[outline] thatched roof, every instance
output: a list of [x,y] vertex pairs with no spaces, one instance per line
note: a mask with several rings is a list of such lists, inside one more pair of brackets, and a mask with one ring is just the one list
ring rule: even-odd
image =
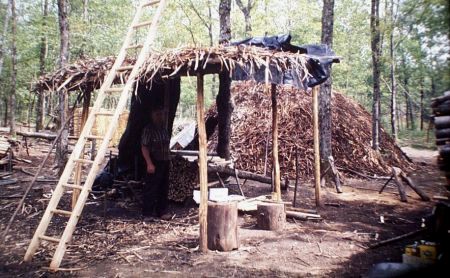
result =
[[[317,72],[316,66],[321,64],[319,58],[311,55],[273,50],[254,46],[239,45],[239,46],[195,47],[186,47],[171,49],[161,52],[154,51],[146,61],[139,76],[139,82],[149,83],[155,79],[168,78],[199,73],[219,73],[226,70],[234,80],[243,80],[254,79],[258,81],[264,81],[265,64],[269,61],[270,67],[270,76],[271,82],[281,84],[292,84],[297,87],[304,87],[315,80]],[[76,90],[91,91],[99,88],[106,74],[111,68],[114,62],[114,56],[98,59],[82,60],[39,78],[33,89],[37,92],[50,90],[54,91],[63,89],[68,92]],[[133,64],[134,59],[128,59],[125,64]],[[334,61],[337,57],[324,57]],[[118,77],[115,82],[120,82],[122,78]],[[327,75],[319,71],[319,76]]]

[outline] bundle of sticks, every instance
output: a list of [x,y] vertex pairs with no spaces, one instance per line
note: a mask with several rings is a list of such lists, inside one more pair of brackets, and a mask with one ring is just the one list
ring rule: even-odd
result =
[[431,106],[433,110],[434,117],[434,121],[436,140],[436,145],[438,146],[439,150],[438,166],[441,171],[444,171],[447,179],[447,189],[450,190],[450,91],[447,91],[440,97],[433,99]]

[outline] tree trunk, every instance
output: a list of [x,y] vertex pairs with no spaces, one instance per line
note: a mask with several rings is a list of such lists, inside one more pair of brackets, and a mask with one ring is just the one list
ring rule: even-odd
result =
[[83,0],[83,11],[82,18],[84,26],[83,39],[81,45],[80,54],[80,58],[84,58],[85,56],[86,49],[88,38],[88,28],[89,24],[88,19],[88,10],[89,0]]
[[231,7],[231,0],[220,0],[219,8],[220,24],[220,30],[219,43],[221,44],[225,44],[231,41],[231,21],[230,17]]
[[391,91],[391,130],[394,141],[397,141],[398,137],[396,118],[396,96],[397,90],[395,74],[395,62],[394,39],[394,2],[395,1],[391,0],[390,12],[391,26],[389,46],[390,48],[390,58],[391,62],[390,69]]
[[223,158],[227,160],[231,159],[230,141],[231,131],[231,117],[234,107],[231,98],[231,89],[230,91],[231,81],[228,70],[219,74],[219,92],[217,96],[216,100],[218,115],[218,141],[216,150],[218,155]]
[[8,31],[8,27],[11,15],[11,1],[8,1],[5,13],[5,18],[4,18],[2,34],[0,37],[0,77],[2,72],[3,66],[4,57],[5,49],[5,42],[7,37]]
[[11,15],[11,6],[12,2],[10,1],[8,1],[6,12],[3,24],[2,36],[1,34],[0,39],[0,78],[1,76],[1,75],[3,67],[4,56],[5,50],[5,43],[8,32],[8,27]]
[[16,129],[15,116],[16,108],[15,110],[16,102],[16,94],[17,60],[17,51],[16,47],[17,25],[16,11],[15,0],[10,0],[11,4],[11,8],[12,30],[12,62],[11,85],[11,91],[9,105],[9,116],[10,134],[15,135]]
[[9,102],[8,97],[5,96],[3,100],[4,101],[4,105],[5,109],[3,117],[4,126],[7,126],[8,124],[8,117],[9,113],[8,112]]
[[424,109],[423,105],[424,97],[423,85],[421,86],[420,97],[420,130],[423,130],[424,126],[423,127],[424,115]]
[[379,7],[380,3],[379,0],[371,0],[371,16],[370,20],[371,34],[371,48],[372,52],[373,74],[373,94],[372,117],[372,148],[377,151],[379,150],[380,134],[380,94],[381,96],[380,87],[380,61],[381,51],[380,38]]
[[406,129],[410,129],[409,114],[409,107],[408,96],[406,92],[404,93],[405,99],[405,115],[406,125]]
[[[216,101],[218,113],[218,137],[217,152],[219,156],[228,160],[231,158],[230,145],[231,125],[231,116],[233,109],[233,105],[231,99],[231,93],[230,88],[231,84],[231,80],[229,76],[229,72],[225,71],[219,74],[219,91],[216,98]],[[231,0],[221,0],[219,5],[220,27],[220,31],[219,44],[227,44],[231,39],[231,23],[230,18],[231,4]]]
[[[321,164],[320,162],[321,175],[327,180],[331,179],[333,175],[322,175],[329,167],[329,157],[332,157],[332,113],[331,108],[332,88],[331,65],[326,69],[330,72],[330,77],[322,84],[320,85],[319,104],[319,115],[320,149]],[[322,21],[321,43],[326,44],[330,49],[333,44],[334,8],[334,0],[323,0]],[[333,172],[329,171],[327,172],[331,173]]]
[[[60,52],[59,63],[61,68],[65,66],[68,62],[69,58],[69,33],[68,10],[68,4],[66,0],[58,0],[58,15],[59,19],[60,39]],[[57,146],[57,162],[61,173],[65,165],[67,159],[68,145],[68,127],[63,130],[63,131]],[[65,91],[58,92],[59,106],[59,127],[65,122],[67,118],[68,102],[67,95]]]
[[244,16],[245,22],[245,36],[247,37],[251,37],[252,30],[251,23],[251,11],[254,6],[254,1],[250,0],[248,0],[246,7],[242,2],[241,0],[236,0],[236,4],[237,4],[239,8],[242,12]]
[[[47,36],[45,30],[47,25],[48,9],[48,0],[43,0],[43,16],[42,21],[43,19],[42,27],[44,30],[43,34],[41,38],[40,52],[39,63],[39,75],[41,76],[45,74],[45,64],[47,57],[47,49],[48,51],[47,42]],[[40,131],[44,128],[45,116],[45,95],[44,91],[40,91],[38,95],[37,107],[36,112],[36,131]]]

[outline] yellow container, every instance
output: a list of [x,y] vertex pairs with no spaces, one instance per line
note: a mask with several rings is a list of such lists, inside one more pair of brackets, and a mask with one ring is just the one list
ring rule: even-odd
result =
[[412,245],[407,245],[405,248],[405,254],[411,256],[418,256],[420,255],[419,250],[416,244]]
[[437,244],[433,242],[423,242],[418,246],[420,251],[420,256],[423,260],[424,259],[436,260],[438,255]]

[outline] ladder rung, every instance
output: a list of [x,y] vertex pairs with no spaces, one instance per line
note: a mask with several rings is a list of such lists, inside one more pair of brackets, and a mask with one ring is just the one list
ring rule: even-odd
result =
[[124,66],[117,68],[117,71],[128,71],[133,69],[135,67],[132,65],[128,65],[130,66]]
[[133,28],[137,29],[138,28],[150,25],[152,24],[152,21],[146,21],[141,23],[140,23],[133,26]]
[[88,135],[84,137],[87,139],[94,140],[94,139],[97,140],[102,140],[105,138],[101,136],[92,135]]
[[108,93],[121,92],[125,89],[122,87],[114,87],[116,88],[111,88],[105,89],[105,92]]
[[142,7],[145,7],[154,5],[159,3],[161,1],[157,0],[155,1],[150,1],[143,4],[142,3]]
[[144,46],[141,44],[135,44],[137,45],[133,45],[126,47],[127,50],[141,48]]
[[115,114],[111,112],[96,112],[95,115],[100,116],[112,116]]
[[51,211],[53,212],[52,213],[63,215],[67,216],[71,216],[72,212],[70,211],[55,209]]
[[93,164],[94,161],[86,159],[74,159],[74,162],[86,164]]
[[56,238],[43,235],[42,235],[38,237],[42,240],[45,240],[50,242],[59,243],[60,241],[61,240]]
[[63,184],[64,187],[73,189],[77,189],[82,190],[83,188],[82,186],[73,184]]

